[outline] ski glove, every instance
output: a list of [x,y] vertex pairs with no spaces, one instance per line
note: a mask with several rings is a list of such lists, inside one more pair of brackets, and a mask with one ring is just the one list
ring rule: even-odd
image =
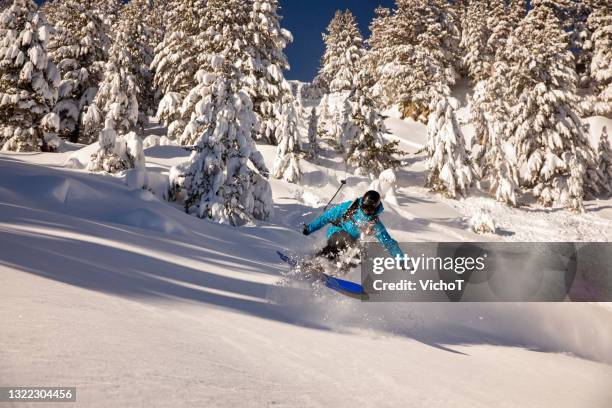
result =
[[307,236],[311,233],[309,229],[307,224],[303,224],[303,228],[302,233],[306,236]]

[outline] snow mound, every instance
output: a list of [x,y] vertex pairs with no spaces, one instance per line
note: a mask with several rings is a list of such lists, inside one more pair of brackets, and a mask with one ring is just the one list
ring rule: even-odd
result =
[[143,229],[147,229],[167,234],[182,234],[186,233],[186,229],[178,223],[162,215],[148,209],[142,208],[120,213],[114,218],[114,222],[118,223]]
[[91,159],[91,156],[96,153],[99,149],[99,143],[95,142],[80,149],[76,150],[69,155],[64,165],[65,167],[75,169],[82,169],[86,168]]
[[39,176],[27,176],[17,177],[12,184],[14,191],[24,198],[34,202],[38,202],[40,206],[44,205],[71,204],[84,200],[97,199],[101,199],[102,195],[94,189],[82,182],[74,178],[51,175],[41,175]]
[[152,135],[148,135],[143,141],[143,146],[145,149],[157,146],[178,146],[177,143],[171,140],[166,136]]
[[121,174],[124,178],[127,186],[132,189],[144,189],[151,192],[161,199],[168,199],[169,182],[168,174],[134,168],[134,169],[130,169]]
[[483,209],[479,209],[470,220],[470,225],[473,231],[480,234],[484,233],[488,233],[495,234],[496,230],[496,226],[491,212]]

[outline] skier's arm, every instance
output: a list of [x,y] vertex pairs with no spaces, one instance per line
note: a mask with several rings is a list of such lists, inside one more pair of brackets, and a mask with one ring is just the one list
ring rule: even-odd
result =
[[314,232],[322,228],[329,223],[341,217],[351,204],[351,201],[348,201],[335,206],[326,211],[320,216],[306,226],[309,233]]
[[389,234],[383,224],[379,221],[376,227],[377,231],[376,233],[376,237],[380,243],[384,246],[388,253],[393,257],[399,256],[403,258],[403,252],[400,248],[398,244]]

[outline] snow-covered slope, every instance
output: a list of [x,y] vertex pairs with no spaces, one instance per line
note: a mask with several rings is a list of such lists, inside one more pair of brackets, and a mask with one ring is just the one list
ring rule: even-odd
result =
[[[276,248],[308,253],[323,240],[322,234],[306,238],[297,232],[300,223],[314,217],[345,175],[342,159],[326,151],[318,164],[304,162],[303,186],[272,180],[276,214],[270,222],[235,229],[193,218],[147,191],[128,188],[123,179],[62,167],[69,157],[80,154],[0,154],[0,321],[6,323],[0,333],[0,377],[5,385],[76,385],[78,406],[281,406],[566,407],[609,407],[612,397],[612,309],[600,304],[379,304],[360,303],[325,290],[317,291],[276,285],[284,268],[275,257]],[[590,203],[591,212],[581,216],[558,211],[507,209],[482,196],[456,202],[432,195],[422,187],[424,164],[421,156],[408,156],[406,167],[398,173],[398,205],[389,204],[382,218],[398,241],[446,241],[484,239],[469,230],[470,212],[480,205],[491,209],[502,234],[485,236],[493,240],[608,239],[612,236],[608,202]],[[160,176],[173,164],[185,159],[186,151],[172,145],[147,148],[147,169]],[[405,151],[414,152],[423,141],[423,126],[390,118],[387,123]],[[347,174],[347,186],[336,200],[351,199],[369,186],[367,180]],[[274,158],[272,147],[261,148],[267,160]]]

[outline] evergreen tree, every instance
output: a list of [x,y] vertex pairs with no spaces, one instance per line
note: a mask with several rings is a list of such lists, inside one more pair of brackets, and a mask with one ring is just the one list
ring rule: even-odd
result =
[[145,166],[145,158],[143,150],[143,144],[140,138],[134,132],[130,132],[125,135],[118,135],[114,128],[115,124],[111,117],[107,117],[104,128],[100,131],[99,138],[99,148],[91,157],[87,167],[88,171],[114,173],[132,168],[139,168],[143,169]]
[[353,79],[360,70],[360,62],[365,52],[364,47],[363,38],[358,28],[356,20],[350,10],[343,12],[338,10],[333,18],[327,28],[327,34],[323,34],[323,39],[326,46],[325,52],[322,58],[319,73],[315,81],[320,87],[330,92],[339,92],[352,89],[352,85]]
[[[533,0],[533,8],[509,38],[500,58],[503,62],[496,66],[493,80],[505,85],[504,109],[507,123],[503,127],[503,140],[509,140],[516,151],[521,187],[531,189],[540,202],[545,205],[559,204],[574,208],[580,207],[573,196],[578,193],[586,195],[597,190],[597,180],[590,178],[594,165],[594,153],[585,136],[582,123],[576,113],[578,100],[573,56],[568,47],[568,36],[557,13],[556,3],[549,0]],[[570,174],[572,160],[585,168],[578,173]],[[584,176],[583,185],[578,188],[576,178]]]
[[[479,82],[476,86],[471,108],[471,121],[474,126],[475,133],[472,145],[472,161],[475,172],[479,179],[488,183],[489,190],[493,193],[497,200],[513,205],[517,205],[518,171],[516,164],[516,155],[503,129],[507,121],[505,99],[507,97],[505,77],[500,75],[494,75],[488,80]],[[503,72],[507,69],[504,61],[499,61],[494,64],[494,72]]]
[[366,42],[368,48],[362,61],[362,65],[370,75],[375,78],[371,91],[377,102],[385,101],[386,105],[393,99],[391,95],[384,95],[387,89],[383,89],[380,79],[379,66],[384,63],[378,59],[382,56],[386,55],[391,49],[389,42],[393,34],[397,34],[388,28],[388,24],[391,24],[394,19],[391,9],[379,6],[374,10],[375,16],[370,24],[369,29],[371,34],[369,38]]
[[109,42],[100,19],[87,5],[80,1],[74,0],[55,0],[45,4],[43,10],[55,28],[49,42],[49,58],[56,63],[61,76],[58,101],[52,110],[60,116],[60,136],[74,142],[89,142],[83,137],[82,116],[95,97],[107,56],[105,48]]
[[330,119],[325,125],[326,129],[326,134],[329,138],[332,146],[334,147],[336,151],[341,152],[345,150],[345,140],[347,127],[349,126],[349,119],[351,112],[351,108],[349,102],[349,91],[334,93],[329,95],[328,101],[329,105],[327,109]]
[[469,160],[464,138],[461,130],[457,122],[456,114],[459,104],[455,98],[449,97],[442,97],[431,109],[427,128],[428,134],[427,144],[428,164],[429,171],[425,185],[434,191],[443,192],[451,198],[455,198],[457,193],[466,196],[474,178],[473,170]]
[[40,126],[42,131],[43,137],[43,150],[54,152],[58,151],[63,144],[63,140],[58,135],[60,127],[60,120],[58,115],[52,112],[50,112],[42,118]]
[[112,31],[114,30],[115,26],[118,22],[122,7],[124,2],[121,0],[89,0],[89,9],[93,11],[100,20],[102,21],[105,33],[109,38],[113,37]]
[[568,5],[570,6],[566,17],[568,20],[566,31],[569,31],[569,35],[570,49],[574,51],[576,70],[578,77],[578,84],[581,86],[588,86],[589,70],[591,59],[591,55],[587,47],[591,33],[587,25],[587,19],[591,11],[591,8],[586,1],[573,1]]
[[47,42],[49,34],[49,28],[37,6],[32,0],[15,0],[12,5],[4,10],[0,16],[0,150],[24,151],[51,150],[56,142],[45,138],[45,131],[49,131],[49,124],[57,122],[45,117],[50,111],[57,98],[59,81],[59,75],[55,65],[47,57]]
[[[487,17],[490,11],[488,6],[489,0],[470,0],[462,25],[461,46],[464,51],[463,58],[463,63],[470,78],[475,82],[477,82],[489,76],[493,57],[487,45],[490,34],[490,28],[487,21]],[[503,0],[498,0],[498,2],[503,2]]]
[[491,76],[477,83],[475,87],[471,105],[471,121],[474,126],[475,134],[472,144],[472,163],[479,182],[484,181],[497,200],[513,205],[517,205],[517,193],[519,184],[516,154],[504,130],[507,121],[508,109],[507,101],[512,97],[508,80],[508,61],[504,59],[502,54],[508,38],[518,23],[523,17],[525,5],[523,0],[513,1],[507,7],[504,0],[493,0],[491,14],[487,21],[487,25],[491,33],[487,41],[487,53],[492,57]]
[[609,140],[606,127],[603,127],[598,147],[598,163],[597,170],[602,183],[602,187],[606,190],[608,194],[612,194],[612,149]]
[[590,104],[590,111],[594,114],[612,117],[612,9],[612,5],[609,1],[603,0],[591,0],[592,12],[589,16],[587,22],[588,27],[592,34],[589,43],[589,48],[592,53],[590,68],[591,85],[594,93],[594,97]]
[[168,0],[167,10],[163,17],[166,21],[165,34],[162,41],[155,48],[151,69],[154,73],[153,85],[162,96],[158,109],[157,116],[169,129],[168,136],[172,139],[178,139],[184,128],[187,119],[181,117],[181,103],[186,94],[197,85],[196,74],[198,67],[206,62],[206,54],[203,49],[203,41],[196,36],[205,30],[206,21],[203,16],[207,8],[205,0]]
[[[138,86],[133,72],[138,60],[141,56],[134,52],[132,43],[134,39],[134,26],[139,22],[126,18],[119,21],[115,28],[116,32],[113,43],[109,51],[109,59],[106,64],[100,87],[93,102],[88,108],[83,120],[86,134],[92,139],[97,136],[104,129],[111,129],[120,135],[124,135],[135,128],[138,118]],[[100,134],[100,138],[107,137]]]
[[[260,174],[267,175],[267,171],[261,155],[257,150],[251,136],[255,118],[251,101],[244,85],[246,55],[244,51],[249,8],[247,3],[240,0],[208,0],[205,17],[207,29],[202,35],[206,37],[203,44],[208,62],[202,65],[197,75],[198,85],[188,94],[189,101],[197,100],[183,136],[197,135],[195,150],[187,162],[173,168],[170,175],[174,199],[184,199],[186,211],[199,217],[239,226],[255,217],[264,218],[270,216],[272,205],[270,188]],[[258,170],[259,174],[249,168],[249,162]]]
[[14,0],[0,0],[0,12],[4,11],[6,9],[12,5],[13,1]]
[[276,129],[276,140],[278,140],[278,145],[272,173],[273,177],[278,179],[283,178],[287,181],[293,183],[297,183],[301,177],[301,172],[298,155],[301,150],[298,131],[298,119],[295,107],[291,97],[286,97],[285,102],[282,107],[281,119],[279,125]]
[[584,212],[583,197],[585,197],[584,185],[585,183],[587,168],[584,158],[580,152],[574,149],[569,156],[569,177],[567,180],[567,193],[563,192],[566,196],[563,201],[568,209],[578,212]]
[[527,0],[510,0],[508,5],[509,9],[509,14],[511,23],[515,27],[524,19],[527,13]]
[[457,0],[453,2],[454,12],[457,18],[456,22],[457,28],[461,34],[465,29],[467,17],[469,2],[468,0]]
[[156,47],[163,41],[167,23],[164,18],[167,14],[172,0],[140,0],[144,7],[146,3],[146,13],[145,18],[146,24],[149,30],[148,41],[148,46],[153,52],[153,56]]
[[152,45],[155,41],[155,28],[149,25],[150,19],[154,9],[154,5],[150,3],[150,0],[131,0],[124,7],[121,13],[119,23],[117,30],[123,30],[127,34],[125,51],[129,57],[130,71],[134,78],[136,85],[136,96],[139,108],[139,122],[144,123],[147,115],[152,114],[157,107],[153,82],[153,74],[150,69],[150,65],[153,59],[154,50]]
[[283,71],[289,69],[289,65],[283,50],[293,39],[291,33],[280,26],[281,18],[278,14],[278,0],[253,0],[249,15],[247,52],[250,57],[249,66],[253,73],[256,82],[255,86],[249,86],[257,120],[253,135],[256,140],[265,140],[272,144],[276,144],[275,133],[281,102],[285,94],[290,93],[290,88],[284,78]]
[[319,117],[317,130],[317,134],[325,136],[327,132],[325,124],[331,119],[331,115],[329,111],[329,105],[328,101],[329,97],[329,94],[325,93],[322,97],[319,103],[318,107],[319,113]]
[[400,162],[392,156],[401,153],[397,148],[398,142],[386,142],[382,136],[388,132],[385,126],[383,117],[376,108],[373,100],[369,95],[371,79],[364,70],[357,77],[354,84],[354,89],[348,99],[349,109],[349,117],[346,125],[345,132],[342,142],[343,147],[346,151],[346,162],[355,168],[357,174],[369,176],[372,180],[378,177],[381,172],[387,169],[396,168]]
[[445,0],[396,0],[397,8],[391,12],[385,9],[379,9],[371,27],[372,34],[369,42],[371,49],[368,55],[368,67],[374,67],[373,74],[377,83],[373,88],[381,103],[385,106],[397,104],[408,106],[417,111],[425,111],[432,101],[437,101],[441,96],[450,94],[450,89],[456,79],[456,70],[454,65],[459,42],[459,35],[457,27],[457,19],[453,7]]
[[309,145],[308,152],[308,157],[312,160],[317,161],[319,154],[319,149],[317,133],[318,133],[318,119],[316,111],[316,108],[311,108],[309,117],[308,122],[308,139]]
[[489,77],[497,52],[504,47],[507,39],[517,23],[512,17],[511,10],[506,5],[504,0],[491,0],[490,5],[491,5],[489,14],[486,24],[490,34],[486,42],[486,54],[490,60],[488,65],[489,73],[484,77],[479,78],[484,79]]

